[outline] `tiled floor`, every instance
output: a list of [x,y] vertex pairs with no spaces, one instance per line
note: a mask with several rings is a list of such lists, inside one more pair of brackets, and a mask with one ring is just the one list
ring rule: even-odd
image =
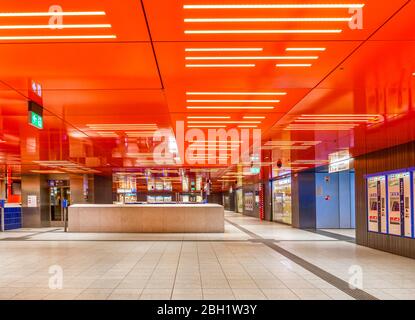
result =
[[[351,296],[261,242],[255,241],[248,234],[227,223],[226,234],[72,234],[53,229],[20,230],[1,234],[0,247],[0,299],[225,299],[353,299]],[[288,251],[343,280],[348,281],[354,275],[349,273],[351,266],[362,268],[363,290],[380,299],[415,299],[415,261],[359,246],[314,233],[231,213],[227,213],[227,219]],[[51,289],[62,279],[62,289]],[[58,277],[61,269],[63,277]]]

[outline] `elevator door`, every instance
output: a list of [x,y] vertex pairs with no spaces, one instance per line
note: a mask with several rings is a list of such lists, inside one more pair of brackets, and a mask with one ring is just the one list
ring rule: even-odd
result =
[[70,190],[69,186],[59,186],[55,187],[50,187],[50,211],[51,221],[56,222],[64,221],[63,220],[64,218],[62,204],[63,204],[63,200],[67,200],[69,204],[70,202]]

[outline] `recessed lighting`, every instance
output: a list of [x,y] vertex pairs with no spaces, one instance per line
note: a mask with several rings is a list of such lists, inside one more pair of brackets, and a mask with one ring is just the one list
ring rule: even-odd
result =
[[92,11],[88,12],[29,12],[7,13],[0,13],[0,17],[35,17],[56,16],[103,16],[107,14],[103,11]]
[[202,103],[200,102],[207,103],[278,103],[281,101],[279,100],[233,100],[235,99],[229,100],[190,100],[190,99],[186,101],[189,103]]
[[184,19],[184,23],[203,23],[224,22],[348,22],[352,20],[352,17],[327,17],[325,18],[188,18]]
[[303,9],[330,9],[353,8],[363,8],[366,4],[218,4],[218,5],[215,4],[211,5],[183,5],[183,9]]
[[257,95],[272,96],[277,95],[275,96],[282,95],[287,95],[287,93],[285,92],[186,92],[186,95]]
[[262,48],[186,48],[185,51],[188,52],[233,52],[237,51],[236,52],[242,51],[243,52],[248,51],[252,51],[256,52],[261,51],[264,49]]
[[185,57],[185,60],[315,60],[319,58],[318,56],[199,56],[195,57],[191,56],[193,57]]
[[185,30],[184,33],[187,34],[324,34],[341,33],[343,29],[288,29],[284,30],[280,29],[276,30],[271,29],[261,30],[256,30]]
[[276,64],[276,67],[310,67],[313,65],[311,64]]
[[0,30],[10,30],[29,29],[61,29],[72,29],[93,28],[112,28],[111,24],[63,24],[59,25],[0,25]]
[[286,51],[324,51],[327,49],[325,48],[319,48],[315,47],[317,48],[286,48]]
[[190,68],[194,68],[196,67],[200,68],[217,67],[230,67],[228,68],[235,67],[254,67],[257,65],[253,64],[186,64],[185,66]]
[[229,119],[232,117],[228,116],[187,116],[187,119]]
[[92,39],[117,39],[116,35],[71,35],[67,36],[0,36],[0,41],[17,40],[72,40],[79,39],[77,40]]
[[190,109],[264,109],[268,110],[273,109],[275,108],[272,106],[188,106],[185,108]]

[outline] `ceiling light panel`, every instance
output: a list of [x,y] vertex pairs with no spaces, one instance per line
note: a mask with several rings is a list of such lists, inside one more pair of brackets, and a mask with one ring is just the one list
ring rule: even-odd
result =
[[285,92],[186,92],[186,95],[240,95],[244,96],[248,95],[261,96],[280,96],[287,95],[287,93]]
[[[63,40],[90,40],[94,39],[98,40],[109,39],[117,39],[116,35],[112,33],[105,34],[99,34],[102,32],[98,32],[94,34],[85,34],[83,30],[90,30],[95,29],[100,30],[107,29],[111,29],[112,25],[108,23],[79,23],[75,24],[67,23],[62,23],[58,25],[52,24],[33,24],[33,19],[29,20],[25,18],[42,17],[54,17],[58,16],[65,17],[90,17],[88,22],[93,22],[95,15],[97,20],[101,16],[106,16],[105,11],[81,11],[79,12],[0,12],[0,17],[7,18],[7,24],[0,25],[0,31],[15,31],[14,33],[2,34],[0,36],[0,41],[8,41]],[[72,34],[65,34],[66,29],[77,30]],[[42,33],[35,32],[42,29]],[[31,23],[24,24],[26,21]],[[18,31],[22,31],[19,33],[15,33]]]
[[188,68],[251,68],[257,66],[254,64],[186,64],[185,66]]
[[214,4],[210,5],[204,4],[190,4],[186,5],[183,5],[183,8],[187,10],[191,9],[195,10],[208,9],[340,9],[359,8],[363,8],[366,4]]
[[186,47],[185,52],[256,52],[263,51],[263,48],[187,48]]
[[316,60],[320,57],[316,56],[196,56],[191,56],[189,57],[185,57],[185,60]]
[[105,11],[74,11],[72,12],[13,12],[15,13],[7,12],[0,12],[0,17],[40,17],[61,16],[104,16],[106,15]]
[[249,99],[245,100],[230,99],[224,100],[217,99],[213,100],[200,99],[196,100],[192,99],[188,99],[187,102],[190,103],[278,103],[281,101],[279,100],[253,100]]
[[342,32],[342,29],[246,29],[242,30],[231,29],[227,30],[185,30],[184,33],[191,35],[200,34],[198,35],[207,34],[338,34]]
[[257,110],[271,110],[275,108],[272,106],[188,106],[185,108],[190,109],[199,109],[203,110],[216,109],[222,109],[227,110],[225,109],[234,110],[242,109]]
[[241,22],[347,22],[351,21],[352,17],[337,17],[305,18],[301,17],[293,18],[288,17],[286,18],[185,18],[184,21],[186,23],[207,23],[226,22],[224,23]]

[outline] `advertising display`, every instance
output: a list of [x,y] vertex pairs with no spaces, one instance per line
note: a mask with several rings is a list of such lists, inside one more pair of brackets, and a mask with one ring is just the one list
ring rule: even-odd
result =
[[388,208],[389,210],[388,215],[389,219],[388,223],[389,227],[389,234],[408,237],[412,237],[412,219],[411,196],[411,174],[408,172],[392,174],[388,175]]
[[291,204],[292,206],[291,193],[291,177],[287,177],[285,178],[276,180],[272,182],[273,188],[272,194],[273,200],[273,213],[272,220],[278,222],[288,224],[292,224],[292,209]]
[[243,193],[242,189],[237,189],[236,192],[236,201],[237,203],[236,208],[238,213],[243,213],[243,205],[244,207],[243,198]]
[[248,211],[253,211],[254,209],[254,194],[251,192],[246,192],[244,198],[245,210]]
[[375,176],[367,179],[368,210],[368,230],[371,232],[387,233],[387,221],[386,198],[386,176]]

